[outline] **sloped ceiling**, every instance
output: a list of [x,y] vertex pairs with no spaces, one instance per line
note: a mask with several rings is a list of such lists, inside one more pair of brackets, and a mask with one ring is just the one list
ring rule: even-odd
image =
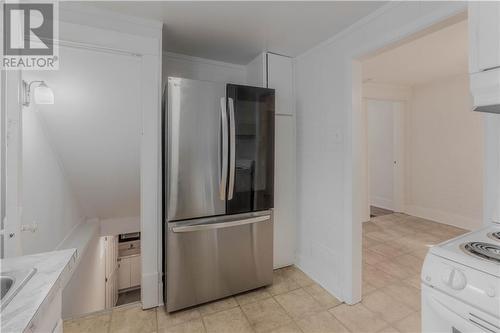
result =
[[140,200],[140,131],[141,127],[140,104],[139,61],[138,57],[65,47],[60,47],[60,69],[56,71],[23,72],[23,80],[44,80],[53,89],[55,97],[55,105],[35,105],[45,123],[46,131],[55,152],[58,156],[72,188],[86,217],[110,218],[134,216],[139,216]]
[[[99,8],[110,10],[124,14],[161,21],[165,24],[164,29],[163,44],[164,50],[194,56],[244,65],[248,63],[258,54],[263,51],[269,51],[294,57],[341,31],[387,2],[376,1],[252,1],[217,2],[211,1],[128,1],[122,2],[102,1],[86,3]],[[71,3],[61,3],[61,6],[71,6]]]
[[464,20],[382,53],[363,62],[363,77],[365,81],[388,84],[411,86],[425,83],[449,76],[468,73],[468,31],[467,20]]

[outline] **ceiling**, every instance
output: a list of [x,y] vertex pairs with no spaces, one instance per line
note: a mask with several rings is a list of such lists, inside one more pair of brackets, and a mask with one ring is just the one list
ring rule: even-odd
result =
[[58,158],[70,185],[78,200],[84,215],[89,218],[112,218],[140,216],[140,95],[140,63],[137,57],[60,46],[60,68],[56,71],[23,71],[23,80],[44,80],[54,91],[55,101],[54,105],[35,105],[45,124],[46,132],[54,152]]
[[385,3],[378,1],[346,1],[324,2],[303,1],[271,2],[262,1],[248,2],[211,2],[207,1],[197,2],[170,2],[166,1],[148,2],[120,2],[101,1],[89,3],[94,6],[138,17],[158,20],[164,22],[163,48],[167,51],[238,64],[248,64],[259,52],[268,51],[294,57],[338,33]]
[[392,49],[364,61],[363,66],[363,76],[364,82],[369,82],[400,85],[410,86],[422,84],[453,75],[464,74],[468,72],[468,31],[467,20],[463,20]]

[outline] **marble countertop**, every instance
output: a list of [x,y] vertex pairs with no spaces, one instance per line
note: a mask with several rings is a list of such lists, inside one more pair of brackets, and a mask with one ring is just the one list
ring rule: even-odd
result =
[[23,332],[27,330],[35,318],[43,314],[44,308],[48,306],[60,288],[64,287],[64,283],[69,277],[76,260],[76,249],[68,249],[66,250],[56,251],[10,258],[0,260],[1,271],[6,272],[16,270],[28,270],[32,268],[37,268],[36,272],[28,281],[6,307],[0,312],[1,332]]

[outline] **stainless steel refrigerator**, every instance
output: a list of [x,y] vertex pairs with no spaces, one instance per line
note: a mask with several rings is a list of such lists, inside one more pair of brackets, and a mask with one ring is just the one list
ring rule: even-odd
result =
[[164,98],[164,216],[164,299],[169,312],[267,285],[272,283],[273,257],[273,223],[272,210],[274,202],[274,90],[270,89],[169,77]]

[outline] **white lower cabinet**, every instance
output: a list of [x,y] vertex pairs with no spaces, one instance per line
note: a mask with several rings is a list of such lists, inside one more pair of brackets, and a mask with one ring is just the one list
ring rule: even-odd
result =
[[139,286],[141,283],[141,257],[139,256],[135,256],[130,258],[130,265],[131,275],[130,273],[131,279],[131,287]]
[[60,289],[54,296],[47,307],[43,311],[43,315],[36,319],[31,325],[26,332],[37,333],[57,333],[62,332],[62,321],[61,317],[62,311],[62,293]]
[[141,259],[140,255],[134,255],[136,256],[131,256],[119,258],[118,271],[118,290],[125,289],[140,286],[141,282]]

